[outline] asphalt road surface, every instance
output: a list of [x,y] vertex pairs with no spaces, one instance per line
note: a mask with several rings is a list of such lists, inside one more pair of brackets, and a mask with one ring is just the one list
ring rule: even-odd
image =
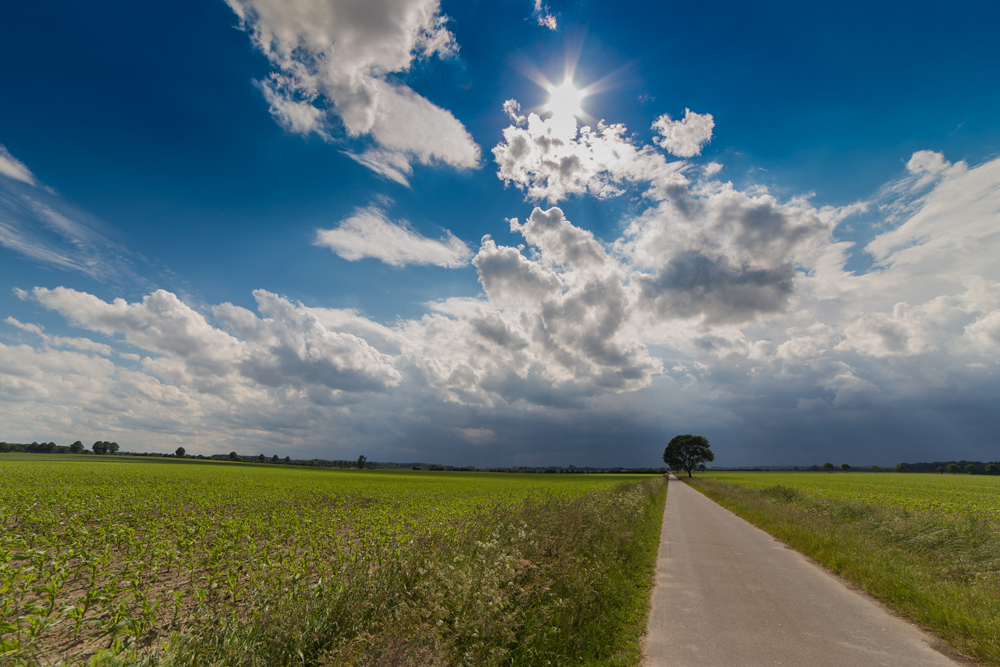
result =
[[913,625],[892,615],[876,601],[855,590],[801,555],[676,479],[670,479],[646,641],[643,667],[749,667],[777,665],[811,667],[937,667],[972,664],[953,654],[951,658],[934,648],[950,653],[940,642]]

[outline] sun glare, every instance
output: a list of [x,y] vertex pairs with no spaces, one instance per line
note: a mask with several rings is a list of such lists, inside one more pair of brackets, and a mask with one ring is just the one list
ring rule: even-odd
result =
[[583,112],[581,104],[586,94],[584,90],[577,90],[570,79],[568,79],[558,86],[549,86],[548,91],[550,95],[549,101],[545,108],[555,116],[581,116]]

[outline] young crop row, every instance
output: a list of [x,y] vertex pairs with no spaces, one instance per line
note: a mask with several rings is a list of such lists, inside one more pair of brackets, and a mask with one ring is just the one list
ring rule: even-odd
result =
[[[112,656],[161,661],[165,644],[176,653],[226,651],[269,628],[295,629],[295,638],[268,643],[332,655],[368,650],[376,621],[390,627],[378,607],[404,590],[428,592],[423,603],[401,602],[388,615],[406,615],[411,625],[437,627],[454,621],[454,605],[477,595],[476,605],[500,605],[516,615],[516,604],[494,590],[525,578],[536,560],[522,558],[526,550],[539,548],[537,531],[517,513],[549,503],[572,503],[584,498],[616,498],[615,511],[591,512],[590,524],[642,500],[623,501],[628,495],[588,493],[609,488],[621,479],[551,476],[512,480],[511,476],[403,474],[233,466],[42,461],[0,463],[0,526],[0,661],[28,664],[75,663]],[[325,645],[311,644],[309,626],[324,626]],[[298,624],[274,617],[277,613],[293,618],[305,614]],[[442,631],[421,633],[441,644]],[[260,650],[245,646],[245,655],[260,654]],[[488,618],[482,612],[461,618]],[[462,648],[478,656],[473,645]]]
[[830,498],[855,503],[893,507],[922,512],[965,514],[972,513],[995,517],[1000,516],[1000,477],[980,475],[924,474],[821,473],[773,472],[746,473],[714,472],[706,475],[714,479],[736,483],[746,487],[760,489],[781,485],[815,498]]

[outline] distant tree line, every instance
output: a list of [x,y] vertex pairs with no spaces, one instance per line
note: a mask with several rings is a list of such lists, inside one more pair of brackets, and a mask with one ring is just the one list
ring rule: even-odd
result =
[[[68,446],[61,446],[53,442],[43,443],[33,442],[29,444],[0,442],[0,453],[10,452],[60,454],[78,454],[89,453],[81,441],[76,441]],[[116,442],[98,441],[92,447],[94,454],[110,454],[119,451],[119,446]]]
[[[1000,461],[985,462],[979,461],[954,460],[948,461],[909,463],[904,464],[909,471],[916,472],[956,472],[961,471],[970,472],[969,467],[971,465],[980,473],[985,472],[988,474],[997,474],[1000,470]],[[987,470],[992,465],[997,471]],[[952,470],[950,466],[957,466],[957,470]]]
[[[552,474],[665,474],[668,469],[664,467],[648,467],[636,468],[614,467],[606,468],[566,466],[517,466],[481,468],[422,463],[370,462],[364,454],[355,460],[297,459],[262,454],[244,455],[235,453],[208,455],[189,455],[183,447],[178,447],[173,454],[153,452],[121,452],[118,443],[111,441],[95,441],[89,449],[78,440],[66,447],[52,442],[12,443],[0,442],[0,453],[89,454],[143,457],[166,457],[251,463],[264,463],[310,467],[387,469],[406,468],[417,470],[471,472],[475,471]],[[835,471],[838,466],[842,471],[865,472],[881,472],[886,471],[935,473],[1000,474],[1000,462],[966,461],[968,460],[902,463],[888,469],[878,466],[857,467],[844,463],[837,466],[830,462],[804,467],[788,466],[713,467],[712,470],[745,471]]]
[[188,454],[184,447],[178,447],[174,453],[121,451],[118,443],[106,441],[96,441],[89,450],[80,440],[71,445],[63,446],[52,443],[34,443],[26,444],[0,442],[0,452],[75,454],[114,454],[125,457],[177,458],[236,462],[241,463],[263,463],[312,467],[335,468],[397,469],[406,468],[417,470],[469,472],[479,471],[513,473],[561,474],[664,474],[669,470],[665,467],[647,467],[637,468],[611,467],[607,468],[566,466],[518,466],[479,468],[472,466],[457,466],[423,463],[372,462],[362,455],[357,460],[292,459],[288,456],[280,457],[276,454],[268,456],[262,453],[254,455],[242,455],[234,451],[227,454],[201,455]]
[[[940,473],[949,472],[955,474],[961,472],[973,474],[1000,474],[1000,462],[994,462],[968,461],[961,461],[921,463],[900,463],[890,467],[881,467],[877,465],[865,466],[852,466],[846,463],[841,464],[839,468],[844,471],[859,472],[935,472]],[[717,471],[808,471],[815,472],[822,471],[833,472],[838,466],[828,462],[822,465],[798,466],[765,466],[715,467],[710,469]]]

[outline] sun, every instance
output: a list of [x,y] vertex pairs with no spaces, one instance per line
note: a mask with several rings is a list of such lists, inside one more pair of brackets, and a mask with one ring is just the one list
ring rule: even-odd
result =
[[567,78],[563,83],[557,86],[553,85],[548,86],[548,91],[550,95],[549,101],[544,110],[556,116],[564,117],[568,116],[575,117],[584,115],[581,104],[586,95],[586,91],[576,89],[571,80]]

